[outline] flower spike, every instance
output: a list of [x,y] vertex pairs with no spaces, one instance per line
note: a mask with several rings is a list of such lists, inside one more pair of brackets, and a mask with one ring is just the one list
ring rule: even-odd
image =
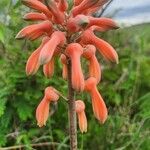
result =
[[[39,38],[42,38],[42,41],[40,45],[36,50],[32,52],[26,63],[26,75],[34,75],[42,65],[44,74],[47,78],[51,78],[53,76],[55,67],[55,61],[59,56],[62,66],[62,75],[63,79],[68,80],[69,99],[64,96],[54,88],[50,86],[45,88],[44,95],[36,110],[36,118],[38,126],[41,127],[45,125],[49,115],[49,110],[52,103],[57,104],[60,95],[64,99],[69,102],[70,133],[70,137],[76,132],[74,127],[76,117],[73,117],[73,115],[77,114],[78,123],[81,133],[87,132],[87,120],[85,112],[85,105],[83,101],[74,99],[73,93],[86,91],[90,94],[94,115],[102,125],[106,121],[108,114],[106,106],[104,101],[102,97],[97,88],[97,84],[101,81],[101,67],[96,56],[96,50],[98,50],[103,57],[110,61],[118,63],[118,54],[110,44],[103,40],[97,37],[94,33],[94,31],[104,32],[110,30],[117,29],[118,27],[116,22],[109,18],[102,17],[98,18],[94,17],[93,13],[100,9],[103,5],[110,0],[73,0],[73,5],[70,9],[68,0],[21,0],[23,4],[27,6],[33,10],[33,11],[24,15],[23,19],[27,21],[36,21],[37,23],[29,25],[21,30],[16,36],[17,39],[22,39],[26,38],[32,41]],[[85,74],[86,78],[89,78],[85,80],[82,68],[82,64],[86,61],[88,61],[88,75]],[[71,138],[71,143],[75,140],[75,139]],[[83,56],[85,58],[83,62],[82,60]],[[72,150],[73,144],[71,144],[71,148]],[[73,149],[77,149],[76,145]]]

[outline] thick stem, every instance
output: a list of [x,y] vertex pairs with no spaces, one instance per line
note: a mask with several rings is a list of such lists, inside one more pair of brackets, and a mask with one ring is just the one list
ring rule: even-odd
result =
[[68,61],[67,65],[68,73],[68,97],[69,101],[68,99],[69,113],[69,127],[70,143],[70,149],[73,150],[77,150],[77,130],[76,117],[75,106],[74,91],[72,87],[72,83],[71,76],[72,75],[71,70],[72,69],[71,66],[71,62],[69,58],[67,59]]

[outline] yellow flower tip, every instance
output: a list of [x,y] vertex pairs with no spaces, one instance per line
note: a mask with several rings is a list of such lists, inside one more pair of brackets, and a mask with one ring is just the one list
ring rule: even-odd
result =
[[80,129],[80,132],[83,134],[87,132],[87,128],[86,128],[83,130]]

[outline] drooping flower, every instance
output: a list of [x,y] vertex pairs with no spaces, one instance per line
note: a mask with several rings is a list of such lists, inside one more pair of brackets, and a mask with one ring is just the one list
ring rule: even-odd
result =
[[82,33],[81,42],[84,44],[91,44],[95,45],[98,49],[98,50],[102,55],[105,58],[113,62],[119,63],[118,62],[118,55],[114,49],[110,44],[103,40],[95,36],[91,29],[86,29],[88,30],[84,31],[83,35]]
[[38,106],[36,110],[36,114],[37,124],[39,127],[43,127],[41,126],[46,125],[46,122],[48,118],[49,114],[50,103],[53,102],[54,102],[58,101],[59,97],[59,96],[56,90],[52,87],[48,87],[45,89],[45,93],[44,97]]
[[87,119],[85,113],[84,109],[85,111],[85,105],[83,101],[81,100],[76,100],[75,103],[75,109],[77,114],[79,127],[81,132],[81,133],[86,132],[87,132]]
[[97,82],[95,78],[93,77],[88,78],[85,82],[85,91],[89,92],[90,96],[91,94],[92,104],[93,110],[95,117],[101,122],[99,123],[103,123],[102,124],[106,121],[108,113],[107,110],[105,103],[102,97],[98,91],[96,86],[97,84]]
[[83,91],[84,89],[84,78],[83,73],[81,67],[80,58],[83,52],[83,49],[81,45],[77,43],[72,43],[68,45],[66,49],[66,53],[67,55],[71,60],[72,72],[71,70],[72,74],[71,72],[72,79],[71,77],[72,81],[72,86],[75,90],[79,91]]
[[95,55],[96,50],[95,46],[91,45],[87,45],[85,48],[85,50],[82,56],[86,58],[89,62],[89,71],[90,77],[95,77],[97,80],[97,82],[98,84],[101,78],[101,72],[100,65]]
[[63,65],[62,75],[63,79],[65,79],[66,81],[68,72],[67,65],[67,59],[65,55],[63,54],[61,54],[60,58],[61,62]]

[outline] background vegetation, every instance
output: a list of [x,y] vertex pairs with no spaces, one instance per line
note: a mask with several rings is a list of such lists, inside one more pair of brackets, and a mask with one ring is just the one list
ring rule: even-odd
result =
[[[90,150],[148,150],[150,141],[150,101],[150,41],[150,31],[149,24],[135,26],[130,28],[120,29],[117,31],[110,31],[99,35],[111,43],[116,49],[120,57],[120,63],[117,65],[104,61],[99,57],[103,69],[102,72],[102,80],[98,88],[102,94],[105,100],[109,110],[109,117],[104,125],[100,125],[94,117],[92,111],[90,98],[88,94],[77,95],[78,98],[82,98],[86,104],[86,110],[88,121],[88,132],[82,135],[79,131],[78,135],[79,149]],[[0,145],[1,149],[11,149],[11,146],[24,145],[24,149],[38,149],[67,150],[69,143],[68,139],[67,108],[66,104],[61,98],[58,104],[59,105],[52,108],[55,112],[48,122],[46,127],[42,128],[37,128],[35,117],[35,110],[42,97],[43,91],[46,86],[51,85],[55,87],[66,95],[67,91],[67,86],[66,81],[62,80],[61,75],[61,65],[58,58],[56,64],[55,75],[50,81],[43,76],[42,69],[34,76],[28,78],[25,74],[25,64],[27,59],[30,54],[39,44],[40,40],[36,42],[25,41],[19,41],[15,40],[15,35],[26,23],[21,19],[22,15],[28,10],[26,7],[22,6],[19,0],[2,0],[0,3]],[[33,147],[33,144],[38,144],[43,143],[43,147]]]

